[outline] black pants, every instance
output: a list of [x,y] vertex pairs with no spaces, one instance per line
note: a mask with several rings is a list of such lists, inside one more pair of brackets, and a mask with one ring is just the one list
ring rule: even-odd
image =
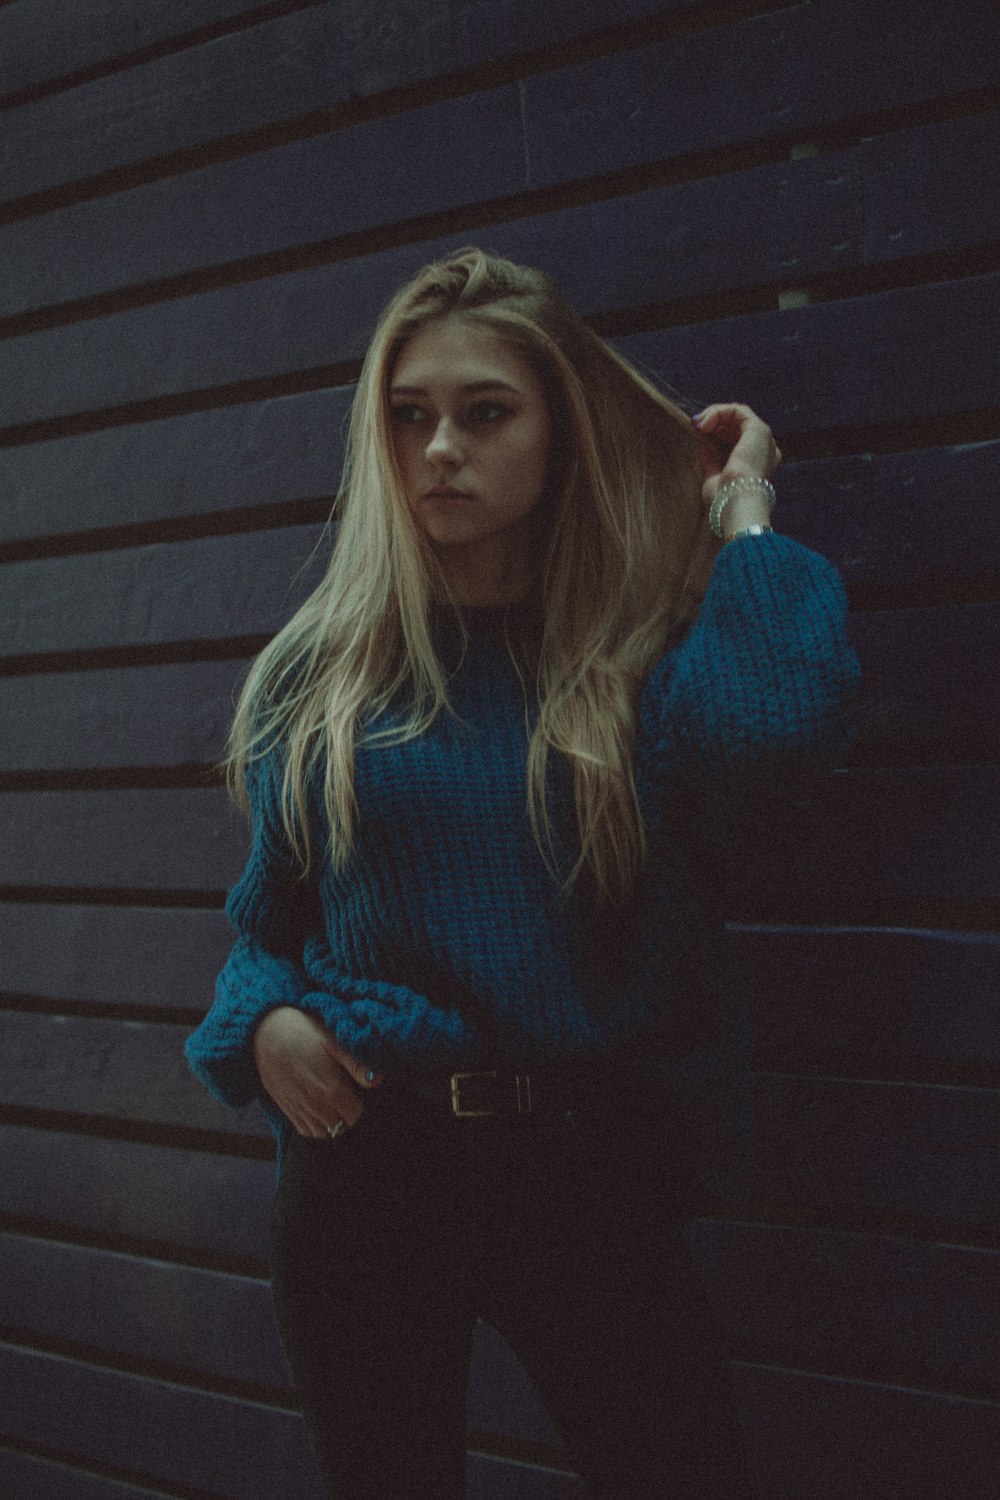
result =
[[464,1495],[466,1390],[472,1328],[479,1315],[504,1335],[520,1358],[594,1500],[743,1500],[751,1491],[726,1361],[680,1228],[675,1153],[668,1120],[648,1093],[640,1106],[614,1093],[574,1118],[455,1119],[444,1109],[386,1086],[370,1097],[359,1127],[334,1141],[294,1138],[288,1143],[271,1222],[272,1280],[279,1324],[327,1491],[335,1500],[457,1500]]

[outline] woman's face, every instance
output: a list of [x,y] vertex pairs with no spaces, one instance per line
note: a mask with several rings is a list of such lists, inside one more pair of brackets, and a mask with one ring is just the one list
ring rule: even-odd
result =
[[531,516],[544,490],[550,451],[550,415],[542,384],[524,355],[496,334],[453,315],[428,325],[404,344],[391,375],[389,401],[395,455],[410,510],[445,568],[463,588],[478,579],[488,593],[490,579],[500,592],[519,575],[523,584],[531,570],[533,534]]

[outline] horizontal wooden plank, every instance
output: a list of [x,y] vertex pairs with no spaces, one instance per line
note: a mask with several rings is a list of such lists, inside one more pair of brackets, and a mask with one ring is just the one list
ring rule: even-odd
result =
[[[844,934],[736,934],[753,1004],[757,1054],[765,1060],[771,1048],[788,1058],[797,1051],[847,1056],[853,1069],[867,1053],[874,1071],[890,1062],[996,1062],[995,993],[999,946],[994,938],[947,934],[848,933]],[[134,1023],[6,1012],[0,1013],[3,1041],[0,1100],[4,1105],[79,1112],[107,1118],[254,1134],[268,1140],[268,1131],[256,1109],[232,1112],[216,1104],[187,1071],[180,1051],[188,1027],[144,1026]],[[209,1003],[214,969],[205,964],[203,1004]],[[122,949],[128,927],[117,937]]]
[[983,670],[984,663],[1000,659],[1000,606],[982,605],[871,612],[852,616],[848,629],[862,665],[862,684],[856,719],[859,753],[872,744],[905,746],[909,742],[938,746],[943,753],[957,759],[956,746],[972,741],[983,745],[1000,738],[1000,702]]
[[544,8],[524,0],[474,0],[457,17],[447,0],[385,0],[374,28],[367,5],[337,2],[307,8],[212,42],[167,56],[8,112],[5,159],[0,164],[0,195],[5,201],[137,162],[351,102],[566,39],[683,4],[684,0],[575,0],[551,0]]
[[[854,770],[831,775],[790,804],[766,809],[766,831],[756,824],[751,835],[758,840],[743,879],[729,897],[731,920],[828,922],[858,918],[858,904],[1000,900],[1000,864],[995,856],[1000,776],[991,766]],[[7,834],[0,848],[0,885],[212,892],[225,890],[237,880],[249,847],[244,826],[221,789],[156,791],[129,789],[118,791],[0,792],[0,817]],[[746,815],[765,819],[764,806],[755,804]]]
[[[7,339],[2,347],[6,378],[0,401],[0,425],[9,426],[219,387],[234,382],[320,369],[360,358],[382,304],[399,283],[420,269],[430,255],[455,250],[467,235],[411,245],[120,312],[101,318]],[[998,400],[996,360],[989,332],[999,276],[987,275],[648,333],[614,341],[619,348],[685,395],[740,389],[786,432],[845,423],[905,418],[991,407]]]
[[[0,255],[12,272],[0,293],[0,317],[173,276],[508,197],[524,188],[518,93],[510,85],[323,135],[0,227]],[[863,239],[857,152],[839,152],[669,186],[495,225],[477,233],[491,248],[555,273],[570,300],[585,313],[605,312],[736,287],[775,284],[824,275],[860,263]],[[719,198],[734,217],[773,219],[776,232],[748,241],[718,234]],[[254,211],[262,200],[270,205],[266,217]],[[317,179],[327,184],[323,194],[312,191]]]
[[28,1126],[2,1124],[0,1129],[3,1157],[0,1166],[3,1212],[16,1218],[40,1221],[70,1237],[80,1231],[119,1236],[188,1251],[248,1257],[265,1264],[267,1223],[275,1184],[275,1164],[270,1160],[223,1158],[203,1152],[82,1134],[59,1133]]
[[84,673],[43,673],[0,678],[0,719],[7,728],[0,749],[0,773],[25,770],[46,771],[107,767],[161,767],[185,765],[213,765],[222,759],[237,690],[249,666],[248,660],[92,670]]
[[[992,475],[1000,458],[1000,442],[987,441],[882,454],[863,454],[787,465],[778,472],[781,510],[775,517],[780,527],[835,561],[848,582],[894,583],[979,581],[1000,575],[1000,531],[995,524]],[[764,402],[760,408],[780,436],[785,429],[780,414]]]
[[[994,36],[988,0],[963,0],[962,26],[943,27],[936,7],[911,4],[902,18],[835,3],[788,8],[777,14],[716,26],[526,79],[524,87],[531,184],[539,186],[791,131],[992,84],[989,57]],[[669,8],[646,0],[536,6],[525,0],[487,7],[485,0],[466,8],[458,24],[444,0],[392,0],[374,33],[363,7],[322,6],[105,78],[11,112],[0,190],[5,200],[162,154],[422,80]],[[836,85],[841,69],[828,66],[834,56],[850,71],[851,91]]]
[[[49,1016],[0,1009],[0,1106],[69,1112],[112,1120],[174,1125],[190,1129],[233,1131],[272,1139],[271,1129],[257,1105],[234,1111],[219,1104],[189,1070],[182,1048],[190,1027],[115,1020]],[[205,1009],[212,1002],[210,989],[203,999]]]
[[813,1500],[864,1500],[874,1496],[914,1500],[939,1500],[944,1494],[957,1500],[993,1500],[1000,1482],[1000,1428],[997,1405],[988,1401],[967,1401],[882,1385],[805,1375],[792,1371],[746,1366],[737,1371],[739,1390],[765,1497],[808,1496]]
[[1000,937],[993,934],[865,928],[833,928],[825,930],[734,929],[730,934],[735,959],[752,1007],[756,1054],[836,1053],[874,1060],[992,1062],[1000,1061],[1000,1037],[996,1024],[996,997],[1000,990]]
[[207,1004],[214,978],[232,945],[234,934],[221,911],[50,904],[0,903],[0,949],[3,953],[2,990],[9,994],[72,1002],[198,1010]]
[[[555,273],[571,302],[591,314],[744,286],[797,283],[845,268],[978,246],[1000,234],[1000,115],[989,113],[879,136],[858,147],[675,185],[492,226],[486,232],[491,246]],[[502,198],[524,188],[519,96],[511,84],[281,146],[0,227],[0,255],[11,271],[0,293],[0,317],[85,297]],[[775,233],[750,239],[717,234],[720,198],[732,217],[774,221]],[[266,217],[253,212],[262,200],[270,205]],[[310,189],[320,178],[328,186],[322,195]]]
[[730,1349],[738,1349],[744,1359],[855,1377],[874,1371],[905,1386],[969,1393],[988,1391],[996,1386],[996,1343],[1000,1330],[1000,1255],[995,1252],[902,1239],[772,1225],[695,1220],[687,1228],[693,1256]]
[[343,448],[341,435],[353,391],[352,387],[322,390],[114,428],[0,450],[0,486],[5,499],[0,511],[0,540],[6,541],[146,523],[326,497],[331,503],[338,488]]
[[[943,1492],[962,1500],[992,1500],[998,1478],[1000,1450],[995,1405],[745,1365],[739,1371],[739,1393],[765,1495],[817,1494],[824,1500],[857,1500],[857,1496],[899,1493],[911,1500],[937,1500]],[[8,1347],[0,1365],[15,1419],[37,1444],[93,1462],[115,1462],[134,1474],[139,1463],[171,1482],[194,1483],[230,1500],[262,1500],[280,1491],[266,1486],[281,1476],[282,1494],[292,1482],[302,1500],[319,1492],[308,1485],[301,1428],[296,1418],[267,1409]],[[516,1473],[513,1486],[472,1490],[479,1500],[503,1496],[522,1500],[580,1494],[554,1476],[550,1488],[519,1487]],[[830,1455],[818,1468],[816,1454]]]
[[992,767],[929,767],[837,772],[810,792],[786,802],[747,805],[746,824],[750,852],[731,898],[731,917],[744,920],[818,923],[859,918],[859,913],[910,901],[993,901],[1000,895],[996,818],[1000,815],[1000,774]]
[[[215,764],[222,757],[235,694],[250,663],[242,660],[0,677],[0,719],[8,728],[0,747],[0,772],[48,772]],[[937,745],[945,753],[962,742],[984,745],[1000,738],[1000,702],[981,663],[1000,657],[1000,607],[993,605],[960,606],[868,613],[852,617],[850,632],[862,664],[862,693],[856,716],[858,754],[870,746]]]
[[238,1500],[269,1500],[290,1490],[304,1500],[320,1500],[321,1490],[301,1419],[296,1413],[84,1364],[76,1361],[5,1345],[0,1346],[0,1379],[6,1392],[4,1422],[8,1438],[84,1463],[105,1466],[138,1480],[167,1485],[196,1487],[201,1491]]
[[22,1235],[0,1234],[0,1324],[19,1344],[57,1340],[104,1364],[123,1360],[169,1367],[203,1384],[215,1379],[238,1381],[287,1393],[293,1385],[272,1310],[270,1284],[267,1280]]
[[860,1082],[840,1079],[792,1078],[766,1073],[757,1077],[754,1095],[755,1149],[749,1185],[750,1198],[765,1203],[792,1203],[832,1216],[841,1211],[920,1215],[995,1225],[1000,1163],[995,1144],[1000,1123],[1000,1090]]
[[[134,525],[335,495],[342,456],[340,436],[353,388],[320,391],[0,449],[0,542]],[[786,464],[779,473],[779,526],[834,559],[850,580],[981,577],[1000,571],[1000,536],[994,522],[994,482],[1000,442],[985,442]],[[941,503],[942,495],[961,496],[962,526],[955,526],[953,507]],[[770,410],[762,408],[782,438],[784,430]]]
[[[269,1136],[268,1127],[255,1107],[233,1112],[217,1104],[189,1072],[181,1049],[190,1027],[41,1014],[0,1009],[0,1105],[79,1113],[110,1119]],[[890,992],[910,989],[890,967],[876,978],[852,967],[817,985],[796,988],[796,967],[783,962],[782,945],[768,948],[749,969],[749,980],[761,987],[753,992],[757,1051],[764,1062],[772,1048],[793,1059],[797,1049],[846,1054],[857,1069],[868,1054],[873,1070],[897,1060],[997,1061],[999,1043],[989,1024],[992,992],[981,979],[996,979],[996,941],[967,939],[963,946],[966,972],[978,970],[979,988],[947,992],[948,1004],[928,985],[917,992],[923,1008],[909,1010]],[[825,952],[815,939],[807,951],[810,969]],[[991,961],[977,966],[967,960],[983,948]],[[211,975],[207,975],[201,1003],[206,1009],[211,999]],[[876,951],[882,963],[892,957],[892,948],[886,942]],[[827,941],[826,956],[840,957],[843,947]],[[828,991],[823,1008],[817,1008],[816,989]],[[877,1009],[878,1018],[866,1024],[865,1011]]]
[[721,388],[741,391],[780,433],[880,421],[912,421],[916,429],[921,417],[993,409],[1000,399],[1000,370],[991,340],[991,320],[1000,286],[1000,274],[936,283],[636,335],[614,341],[618,349],[661,382],[690,394],[700,390],[710,399]]
[[[989,1386],[994,1374],[1000,1279],[1000,1256],[992,1252],[826,1231],[697,1220],[688,1228],[694,1256],[728,1340],[750,1358],[781,1354],[780,1362],[842,1372],[874,1367],[897,1370],[900,1383],[958,1390]],[[59,1339],[91,1351],[94,1357],[153,1361],[207,1375],[287,1388],[290,1379],[273,1321],[268,1285],[262,1280],[12,1234],[0,1237],[0,1324],[22,1340]],[[474,1344],[469,1420],[472,1428],[543,1442],[558,1442],[523,1370],[500,1335],[480,1323]]]
[[0,1447],[0,1482],[10,1495],[18,1495],[18,1500],[67,1500],[171,1500],[164,1491],[129,1482],[112,1479],[89,1470],[63,1464],[8,1448]]
[[[1000,1122],[1000,1093],[994,1090],[760,1074],[754,1086],[755,1148],[748,1202],[831,1215],[897,1214],[992,1225],[1000,1174],[994,1142]],[[0,1135],[17,1157],[5,1156],[2,1175],[5,1211],[71,1229],[86,1229],[246,1255],[262,1255],[267,1193],[273,1183],[273,1168],[268,1161],[215,1158],[204,1153],[75,1134],[52,1134],[24,1126],[3,1126]]]
[[[321,574],[328,554],[325,542],[304,570],[321,532],[308,526],[11,564],[0,570],[0,657],[130,647],[270,634],[283,624]],[[213,763],[222,756],[236,693],[249,665],[241,660],[0,678],[0,714],[10,728],[0,749],[0,773],[7,771]],[[980,666],[995,657],[1000,636],[1000,611],[993,604],[864,613],[851,619],[850,630],[862,662],[863,687],[857,728],[862,742],[984,740],[996,734],[1000,709]],[[811,537],[812,517],[793,500],[785,529],[830,551],[850,552],[850,528],[836,550],[832,537]],[[931,567],[929,536],[923,566]]]
[[[783,1363],[843,1372],[866,1366],[897,1370],[900,1384],[960,1390],[991,1383],[994,1374],[1000,1256],[991,1252],[842,1233],[700,1220],[688,1227],[694,1256],[727,1339],[749,1358],[780,1351]],[[24,1343],[38,1338],[68,1341],[105,1363],[112,1359],[149,1360],[195,1373],[288,1389],[290,1379],[271,1311],[269,1287],[265,1281],[16,1235],[0,1236],[0,1323]],[[469,1423],[474,1430],[558,1445],[559,1440],[523,1370],[504,1339],[486,1324],[477,1326],[470,1380]]]
[[[844,1374],[866,1368],[894,1371],[900,1384],[959,1391],[990,1386],[995,1377],[995,1350],[1000,1318],[1000,1257],[996,1253],[904,1240],[764,1225],[695,1220],[687,1229],[694,1257],[726,1339],[743,1357]],[[287,1391],[292,1383],[276,1328],[267,1281],[9,1233],[0,1237],[0,1324],[20,1343],[60,1339],[99,1361],[153,1361],[204,1382],[206,1377],[237,1380]],[[468,1415],[471,1430],[561,1446],[534,1388],[504,1338],[488,1325],[478,1323],[473,1343]]]
[[517,86],[512,84],[374,120],[50,212],[38,218],[17,221],[0,228],[0,253],[22,287],[0,297],[1,317],[233,262],[511,197],[526,187]]
[[519,100],[516,86],[511,84],[367,122],[54,211],[35,219],[17,221],[0,228],[0,250],[19,286],[0,296],[0,316],[270,253],[510,196],[525,188]]
[[[1000,1049],[995,1020],[1000,940],[991,935],[865,931],[735,933],[731,936],[753,1007],[756,1056],[761,1067],[773,1056],[843,1055],[857,1069],[868,1056],[872,1069],[908,1063],[998,1062]],[[99,1117],[268,1136],[268,1128],[256,1108],[233,1112],[217,1104],[187,1070],[182,1047],[191,1025],[172,1025],[27,1012],[0,1009],[0,1105],[79,1112]],[[201,987],[188,995],[190,1006],[208,1009],[218,963],[203,968]],[[122,953],[137,924],[127,921],[116,934],[110,921],[105,924],[116,949]],[[129,984],[138,1008],[144,1001],[144,962]],[[32,979],[32,956],[21,954],[21,979]]]
[[578,1476],[537,1465],[498,1458],[485,1454],[473,1453],[468,1456],[466,1479],[466,1500],[585,1500],[585,1492]]
[[[994,998],[1000,988],[1000,942],[991,934],[860,928],[735,930],[729,939],[753,1009],[757,1055],[832,1052],[900,1061],[993,1062],[1000,1056]],[[198,1010],[209,1003],[214,981],[234,938],[222,912],[0,902],[0,948],[4,952],[3,991],[65,1003],[102,1003],[133,1007],[139,1014],[144,1006]],[[141,982],[135,974],[141,957]]]
[[859,149],[860,179],[864,196],[864,259],[866,264],[984,244],[1000,238],[1000,114],[989,112],[891,133],[864,141]]
[[[16,1493],[29,1500],[129,1500],[143,1500],[151,1493],[141,1482],[191,1486],[224,1500],[273,1500],[274,1495],[294,1493],[296,1500],[319,1500],[321,1492],[300,1417],[272,1408],[8,1346],[0,1346],[0,1372],[4,1381],[18,1384],[5,1418],[10,1436],[63,1455],[67,1463],[0,1454],[0,1476],[15,1475],[26,1485]],[[467,1492],[471,1500],[576,1500],[584,1494],[578,1480],[557,1471],[473,1453],[468,1456]],[[72,1471],[69,1461],[106,1466],[137,1477],[138,1485],[122,1481],[113,1487],[104,1479]],[[68,1486],[57,1490],[43,1487],[54,1480]]]
[[0,610],[0,655],[117,647],[125,645],[217,639],[275,632],[320,580],[329,554],[319,526],[295,526],[267,531],[30,561],[7,566]]
[[759,140],[994,85],[990,54],[996,37],[992,0],[962,0],[961,25],[947,26],[936,4],[890,1],[877,7],[823,0],[684,36],[637,50],[625,51],[527,78],[524,83],[526,134],[533,188],[551,185],[573,176],[588,177],[680,154]]
[[[206,1378],[228,1379],[288,1392],[292,1384],[273,1313],[268,1281],[14,1234],[0,1235],[0,1325],[20,1343],[57,1339],[106,1364],[119,1360],[155,1362],[205,1383]],[[470,1380],[469,1425],[475,1430],[562,1446],[530,1382],[506,1341],[490,1327],[479,1322],[474,1335]]]
[[0,794],[0,814],[7,832],[0,854],[0,885],[23,885],[131,888],[138,890],[224,890],[235,882],[249,847],[245,825],[220,790],[158,791],[136,789],[117,792],[53,792]]
[[124,9],[114,0],[89,0],[85,11],[73,0],[21,0],[0,10],[0,96],[10,95],[72,74],[101,63],[108,63],[143,48],[177,39],[192,31],[249,10],[248,0],[175,0],[168,9],[157,0],[134,0]]
[[[6,1449],[0,1449],[0,1482],[20,1500],[171,1500],[164,1491],[151,1489],[124,1481],[111,1480],[82,1469]],[[467,1500],[581,1500],[583,1490],[579,1480],[568,1474],[472,1452],[468,1458],[466,1485]]]
[[[10,14],[0,11],[0,96],[19,91],[101,63],[112,63],[140,49],[173,41],[183,44],[188,33],[257,8],[247,0],[176,0],[166,12],[158,0],[133,0],[124,11],[115,0],[89,0],[85,17],[75,0],[20,0]],[[534,45],[545,40],[557,41],[582,30],[671,8],[684,0],[589,0],[585,7],[565,0],[551,0],[543,15],[525,0],[505,0],[490,7],[490,17],[508,37],[524,35]],[[362,38],[349,7],[340,0],[326,7],[344,28],[356,47]],[[462,15],[462,29],[482,31],[482,3],[468,5]],[[403,22],[415,16],[414,8],[386,4],[385,12]],[[433,17],[434,5],[426,4],[423,12],[428,21]],[[372,48],[378,46],[382,38],[368,34]],[[478,38],[479,46],[500,37]]]

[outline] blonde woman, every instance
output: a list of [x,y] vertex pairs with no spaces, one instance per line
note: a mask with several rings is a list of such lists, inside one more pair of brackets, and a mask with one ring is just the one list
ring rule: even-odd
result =
[[844,639],[844,592],[826,561],[770,528],[771,476],[781,459],[770,430],[746,405],[714,404],[692,420],[591,331],[542,273],[469,249],[425,268],[382,311],[354,399],[331,560],[324,581],[251,668],[229,744],[230,785],[252,819],[253,853],[226,906],[238,936],[207,1018],[187,1044],[191,1066],[218,1096],[235,1107],[259,1097],[279,1136],[281,1165],[270,1233],[277,1316],[328,1494],[346,1500],[463,1496],[465,1398],[471,1331],[479,1315],[501,1330],[524,1362],[592,1497],[735,1499],[752,1493],[726,1362],[681,1232],[694,1205],[736,1194],[747,1149],[747,1028],[723,938],[723,883],[740,810],[774,794],[792,772],[837,753],[857,664]]

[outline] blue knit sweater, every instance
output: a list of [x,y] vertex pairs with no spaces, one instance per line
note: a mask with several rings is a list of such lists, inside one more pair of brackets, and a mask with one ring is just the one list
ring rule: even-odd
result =
[[[728,543],[719,554],[697,622],[652,668],[641,694],[635,774],[650,844],[644,871],[627,911],[603,912],[581,880],[567,900],[544,863],[526,816],[526,756],[532,714],[503,638],[501,610],[468,610],[469,647],[462,656],[444,628],[441,644],[455,715],[441,712],[425,735],[400,745],[358,745],[355,770],[358,811],[355,852],[339,873],[326,860],[315,879],[299,880],[280,824],[277,760],[258,762],[249,780],[253,851],[225,907],[238,938],[218,980],[214,1005],[185,1048],[190,1065],[217,1097],[236,1107],[259,1097],[280,1137],[290,1126],[261,1088],[252,1056],[253,1029],[270,1009],[290,1003],[318,1016],[350,1053],[390,1077],[394,1068],[442,1068],[592,1058],[627,1046],[640,1067],[665,1080],[709,1190],[732,1195],[748,1150],[746,1019],[723,940],[724,882],[740,808],[750,796],[784,784],[803,765],[827,764],[846,747],[844,707],[856,687],[857,662],[844,637],[845,600],[831,564],[789,538],[774,534]],[[568,859],[576,843],[571,777],[561,760],[550,778],[550,806],[558,846]],[[322,809],[314,789],[309,803],[317,848],[325,844]]]

